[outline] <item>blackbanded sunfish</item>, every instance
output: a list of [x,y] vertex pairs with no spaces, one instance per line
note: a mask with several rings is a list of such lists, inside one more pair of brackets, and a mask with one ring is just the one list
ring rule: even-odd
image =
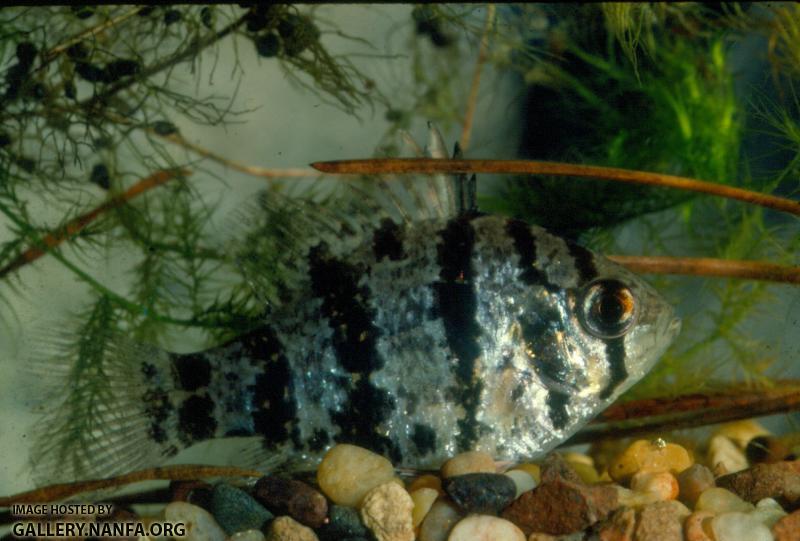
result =
[[[385,455],[397,465],[420,468],[435,467],[458,451],[482,450],[501,460],[534,458],[557,446],[649,371],[679,331],[672,309],[643,279],[587,249],[521,221],[461,209],[451,181],[436,177],[413,180],[341,181],[346,195],[324,204],[292,202],[267,193],[260,208],[262,225],[241,245],[255,288],[269,306],[259,327],[220,346],[193,354],[178,354],[120,340],[108,353],[108,406],[98,411],[93,436],[68,459],[54,451],[47,459],[64,476],[118,471],[156,463],[197,441],[228,436],[259,435],[272,466],[296,457],[317,458],[336,442],[354,443]],[[428,155],[446,157],[440,135],[432,128]],[[266,243],[266,254],[257,255],[257,243]],[[259,274],[274,277],[261,284]]]

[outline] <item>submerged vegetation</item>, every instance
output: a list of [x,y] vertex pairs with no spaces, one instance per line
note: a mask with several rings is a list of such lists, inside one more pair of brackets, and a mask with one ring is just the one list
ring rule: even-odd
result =
[[[302,93],[369,122],[379,112],[391,126],[374,151],[379,155],[398,154],[393,133],[431,119],[446,129],[464,125],[471,89],[460,71],[471,74],[482,37],[489,44],[481,60],[497,74],[516,79],[524,115],[519,156],[645,170],[688,176],[797,198],[800,191],[800,101],[795,92],[800,70],[800,6],[775,2],[767,6],[709,8],[701,4],[629,4],[501,6],[486,20],[484,7],[422,6],[411,8],[402,28],[408,31],[412,73],[404,74],[399,97],[363,74],[349,56],[329,51],[328,38],[361,43],[326,20],[322,9],[276,5],[143,7],[111,6],[0,9],[0,70],[0,325],[13,329],[15,297],[23,294],[35,259],[52,257],[91,292],[74,314],[71,329],[51,342],[69,391],[52,422],[66,427],[47,442],[56,449],[88,444],[74,438],[94,435],[81,427],[103,400],[105,352],[119,332],[151,343],[171,344],[177,334],[197,332],[208,345],[246,330],[262,312],[264,299],[254,298],[233,254],[212,227],[223,201],[212,201],[196,188],[196,177],[220,177],[208,164],[214,162],[261,177],[316,176],[307,170],[267,170],[236,164],[194,144],[177,126],[211,126],[222,130],[249,117],[236,96],[201,95],[187,91],[185,66],[194,83],[224,76],[247,86],[249,67],[217,63],[221,48],[253,48],[261,62],[275,62]],[[481,209],[517,216],[555,229],[605,253],[718,257],[798,264],[798,221],[736,203],[667,190],[569,178],[505,179],[497,190],[481,194]],[[676,346],[630,397],[709,389],[724,379],[770,384],[770,365],[793,361],[761,338],[762,326],[774,325],[796,334],[798,326],[773,310],[787,294],[797,299],[797,288],[741,280],[654,277],[654,281],[684,316],[684,331]],[[753,91],[737,83],[737,43],[759,35],[771,77]],[[755,137],[767,137],[778,150],[768,163],[747,149]],[[277,240],[250,238],[252,231],[241,230],[235,246],[258,242],[263,254],[283,249]],[[262,264],[267,283],[282,269]],[[124,275],[124,283],[96,269],[110,269]],[[284,228],[292,229],[292,209],[287,207]],[[390,55],[374,55],[375,62],[391,63]],[[767,323],[753,323],[756,313],[764,313]]]

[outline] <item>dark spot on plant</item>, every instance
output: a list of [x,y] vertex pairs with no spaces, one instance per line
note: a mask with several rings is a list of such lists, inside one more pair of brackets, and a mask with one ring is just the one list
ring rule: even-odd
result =
[[64,86],[64,90],[65,96],[69,99],[76,99],[76,94],[77,92],[76,87],[73,81],[67,81]]
[[164,19],[163,20],[165,25],[170,25],[178,22],[182,20],[182,15],[180,11],[175,9],[172,9],[167,11],[164,15]]
[[38,51],[35,45],[29,42],[20,42],[16,48],[16,55],[20,65],[30,67],[33,63],[38,52]]
[[205,27],[209,29],[213,29],[214,18],[212,10],[208,7],[203,7],[200,13],[200,18],[201,22]]
[[80,62],[75,65],[75,70],[78,75],[86,81],[94,83],[107,81],[106,80],[107,75],[105,70],[93,64],[86,62]]
[[78,61],[85,60],[88,56],[89,51],[86,47],[83,42],[79,42],[69,47],[66,52],[68,57],[73,60]]
[[72,6],[71,9],[74,15],[79,19],[85,19],[89,18],[95,14],[95,6],[78,5],[76,6]]
[[388,121],[393,123],[401,121],[403,119],[404,115],[403,111],[398,110],[394,109],[388,109],[385,114],[385,119]]
[[267,33],[267,34],[259,36],[254,40],[257,52],[260,56],[268,58],[276,56],[280,50],[280,41],[277,35],[273,33]]
[[5,132],[0,132],[0,148],[8,146],[12,141],[10,135]]
[[141,8],[137,13],[138,16],[143,17],[148,17],[158,9],[158,6],[148,6]]
[[152,124],[152,130],[159,135],[166,136],[177,133],[178,131],[175,125],[169,122],[165,121],[157,121]]
[[28,173],[33,173],[36,167],[36,163],[33,159],[26,157],[19,157],[16,161],[17,166],[24,171]]
[[90,177],[90,181],[94,184],[99,186],[105,190],[108,190],[110,186],[110,178],[108,169],[106,165],[99,163],[94,166],[91,172]]
[[129,59],[120,59],[107,64],[105,69],[106,73],[106,80],[112,82],[124,77],[135,75],[140,71],[141,67],[140,63],[138,61]]
[[27,95],[31,98],[35,100],[40,100],[44,99],[47,95],[47,90],[44,84],[40,83],[34,83],[30,88]]
[[318,29],[308,16],[289,14],[278,23],[278,32],[283,40],[284,50],[287,55],[291,56],[295,56],[301,53],[318,40],[320,33]]

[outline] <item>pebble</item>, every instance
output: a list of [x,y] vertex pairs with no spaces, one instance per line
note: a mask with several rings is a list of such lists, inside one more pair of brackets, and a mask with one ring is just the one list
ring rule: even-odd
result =
[[665,443],[661,440],[654,441],[644,440],[637,440],[632,444],[609,465],[609,473],[612,479],[623,484],[627,484],[636,472],[670,472],[677,475],[692,465],[693,461],[686,449],[679,445],[670,443]]
[[679,500],[691,508],[695,506],[697,499],[703,491],[715,486],[714,474],[706,466],[699,464],[694,464],[676,476],[679,487]]
[[541,472],[539,482],[544,483],[560,480],[583,484],[582,480],[575,470],[564,458],[560,453],[551,453],[543,461],[541,467]]
[[780,519],[772,528],[772,532],[776,541],[797,541],[800,537],[800,509]]
[[521,470],[527,472],[535,480],[538,485],[541,479],[541,469],[539,465],[534,463],[524,463],[519,465],[515,466],[514,470]]
[[519,469],[515,469],[508,471],[503,474],[510,478],[514,484],[516,489],[515,494],[515,499],[519,497],[523,493],[533,489],[537,486],[536,480],[531,476],[529,472]]
[[455,524],[462,518],[462,514],[455,504],[447,500],[439,499],[433,505],[420,526],[419,537],[419,541],[446,541],[449,534]]
[[754,510],[754,506],[727,489],[719,487],[712,487],[703,492],[698,498],[695,506],[695,510],[706,510],[714,513],[735,512],[749,512]]
[[266,541],[320,541],[313,530],[301,524],[289,516],[281,516],[272,521],[266,537]]
[[265,541],[265,537],[264,533],[260,530],[251,529],[253,530],[247,530],[235,533],[226,540],[228,541]]
[[800,503],[800,461],[789,462],[785,461],[771,464],[756,464],[750,469],[724,476],[717,479],[717,485],[728,489],[735,493],[747,502],[756,502],[764,498],[773,498],[785,508],[794,510]]
[[740,471],[746,469],[749,465],[746,456],[738,446],[730,439],[724,436],[718,435],[711,438],[709,442],[708,457],[708,462],[712,467],[716,475],[723,475]]
[[393,479],[394,475],[394,469],[390,461],[383,457],[366,449],[357,446],[346,444],[338,444],[329,450],[324,457],[317,470],[317,481],[323,493],[336,504],[354,507],[358,507],[366,494],[372,489]]
[[406,489],[411,493],[421,488],[431,488],[436,490],[440,495],[444,495],[441,479],[437,476],[429,474],[424,474],[414,479]]
[[219,525],[229,534],[252,529],[260,529],[274,516],[245,491],[224,483],[220,483],[214,486],[211,497],[210,511]]
[[323,524],[328,512],[327,500],[322,494],[305,483],[300,481],[277,476],[265,476],[258,480],[255,486],[255,497],[269,509],[277,514],[287,514],[302,524],[314,528],[318,528]]
[[182,501],[196,505],[208,509],[210,504],[213,487],[209,484],[202,481],[172,481],[169,486],[171,497],[171,501]]
[[348,538],[356,538],[361,537],[366,538],[369,534],[367,529],[362,522],[358,512],[355,508],[336,505],[330,505],[328,517],[329,521],[318,530],[319,536],[323,541],[338,541]]
[[364,523],[375,535],[378,541],[414,541],[414,531],[412,518],[414,503],[407,491],[399,486],[394,482],[390,481],[374,488],[367,493],[361,506],[361,516]]
[[225,533],[214,519],[212,515],[205,510],[197,506],[183,502],[172,502],[165,507],[164,513],[165,521],[172,523],[184,523],[186,534],[183,539],[186,541],[224,541],[226,537]]
[[526,536],[517,526],[510,522],[501,518],[487,515],[470,515],[457,523],[451,532],[448,541],[526,541]]
[[591,484],[596,483],[600,481],[600,476],[595,467],[594,460],[589,456],[581,453],[567,452],[564,456],[565,461],[572,466],[572,467],[584,483]]
[[439,495],[439,494],[434,488],[423,487],[409,493],[414,504],[414,506],[412,513],[412,519],[413,527],[416,528],[421,524],[423,520],[430,510]]
[[630,541],[633,537],[636,520],[636,515],[634,510],[630,508],[620,508],[615,511],[604,521],[598,527],[597,536],[599,541]]
[[788,514],[783,509],[777,501],[771,498],[765,498],[758,502],[755,509],[751,514],[753,516],[762,523],[771,528],[782,518]]
[[496,468],[494,460],[488,453],[475,451],[471,451],[456,455],[445,462],[442,466],[441,471],[442,479],[470,473],[496,473]]
[[664,501],[645,506],[639,514],[633,537],[634,541],[683,541],[683,531],[682,524],[684,519],[690,515],[690,511],[678,501]]
[[781,461],[791,454],[790,448],[783,442],[779,439],[771,436],[757,436],[749,441],[745,449],[745,454],[750,464],[761,463],[773,463]]
[[663,500],[673,500],[678,496],[679,490],[678,482],[674,475],[668,472],[639,472],[631,478],[631,489],[644,495],[650,498],[653,502]]
[[515,499],[516,487],[513,481],[507,475],[492,473],[471,473],[462,475],[450,477],[443,481],[443,488],[455,503],[468,513],[491,514],[496,514]]
[[773,541],[773,536],[769,529],[748,513],[736,512],[726,512],[718,515],[711,520],[711,527],[716,541]]
[[606,517],[618,504],[617,490],[611,486],[601,485],[590,486],[558,478],[546,482],[545,468],[543,468],[541,484],[534,489],[523,494],[504,510],[501,516],[517,525],[527,536],[534,531],[557,535],[563,535],[582,530]]
[[715,431],[714,436],[719,435],[727,438],[733,441],[740,449],[744,449],[749,441],[754,438],[760,436],[768,436],[771,434],[761,424],[753,420],[743,420],[724,424]]
[[708,511],[695,511],[688,516],[684,523],[684,533],[686,541],[715,541],[712,537],[713,533],[711,529],[711,519],[716,515]]

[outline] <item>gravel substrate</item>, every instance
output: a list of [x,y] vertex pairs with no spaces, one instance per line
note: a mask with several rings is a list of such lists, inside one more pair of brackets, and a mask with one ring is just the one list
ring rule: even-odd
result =
[[188,541],[412,541],[544,541],[549,540],[652,541],[721,541],[800,540],[800,461],[792,454],[800,450],[789,438],[772,437],[753,420],[722,426],[701,449],[689,442],[669,443],[661,439],[630,441],[594,446],[588,454],[554,453],[539,462],[500,468],[490,456],[475,451],[455,456],[442,465],[439,475],[426,474],[406,480],[400,479],[388,459],[353,445],[340,444],[331,449],[320,464],[314,485],[282,476],[265,476],[250,488],[199,482],[173,482],[173,499],[160,517],[143,518],[186,523]]

